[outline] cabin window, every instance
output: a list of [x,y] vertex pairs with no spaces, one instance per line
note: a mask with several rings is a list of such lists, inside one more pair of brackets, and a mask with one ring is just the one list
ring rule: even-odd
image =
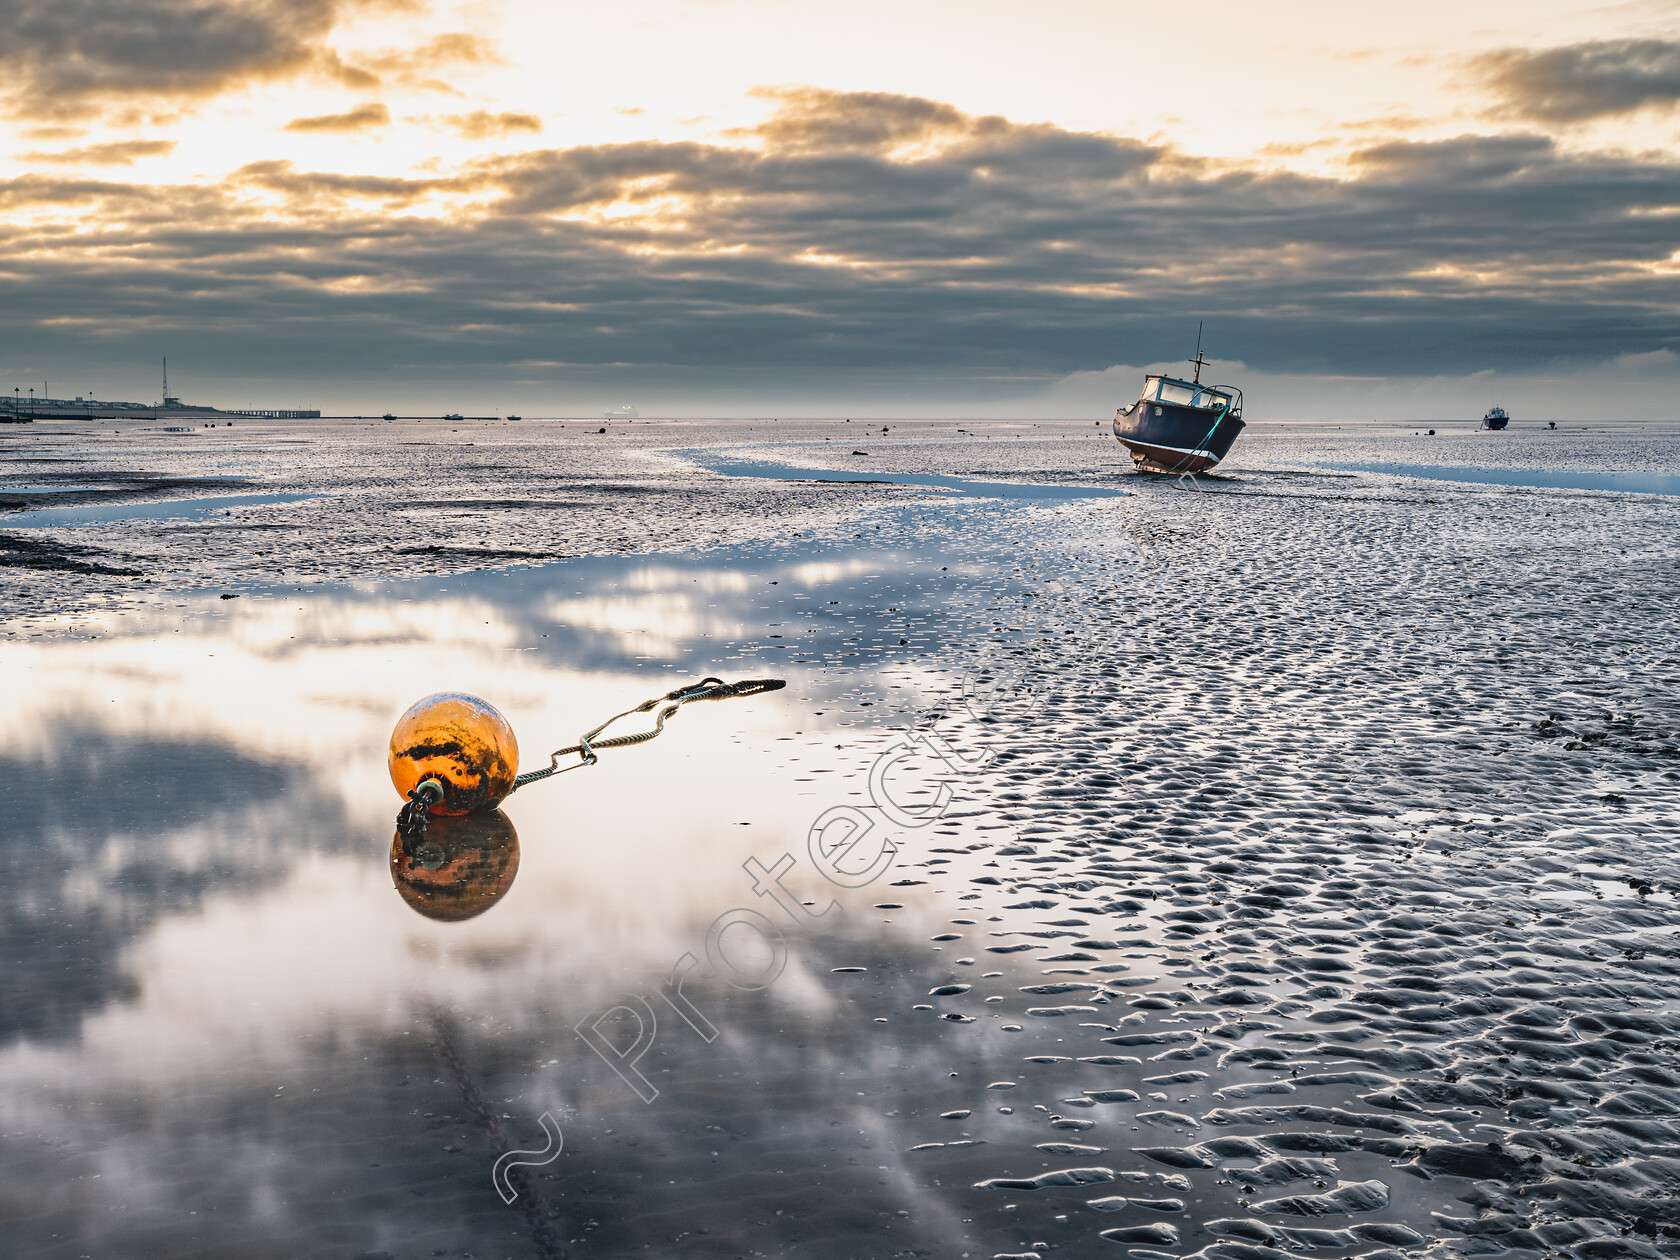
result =
[[1164,402],[1181,405],[1190,405],[1195,397],[1195,391],[1189,386],[1168,382],[1163,382],[1160,391],[1159,398]]
[[1201,401],[1202,406],[1215,409],[1227,406],[1230,402],[1230,397],[1215,393],[1203,393]]

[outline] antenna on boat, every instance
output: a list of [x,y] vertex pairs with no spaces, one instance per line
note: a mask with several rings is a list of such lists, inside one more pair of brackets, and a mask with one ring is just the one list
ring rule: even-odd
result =
[[1202,368],[1205,364],[1201,351],[1203,323],[1199,320],[1198,327],[1197,356],[1191,361],[1197,368],[1192,382],[1199,385],[1199,375]]

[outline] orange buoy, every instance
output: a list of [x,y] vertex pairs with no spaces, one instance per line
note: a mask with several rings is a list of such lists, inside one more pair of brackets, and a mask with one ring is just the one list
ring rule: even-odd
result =
[[435,779],[442,789],[441,799],[430,807],[433,814],[460,815],[493,808],[514,790],[519,754],[514,730],[503,715],[482,699],[461,693],[438,693],[422,699],[401,716],[391,736],[388,755],[390,777],[399,794],[407,798],[423,780]]

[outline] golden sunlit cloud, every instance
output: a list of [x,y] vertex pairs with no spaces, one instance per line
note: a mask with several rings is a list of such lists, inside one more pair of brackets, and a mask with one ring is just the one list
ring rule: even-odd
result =
[[136,158],[170,154],[177,146],[177,142],[170,140],[130,140],[100,144],[53,153],[36,151],[19,155],[22,161],[72,165],[132,165]]
[[730,129],[726,136],[758,139],[768,146],[793,152],[826,151],[853,149],[888,151],[927,143],[936,138],[965,136],[1003,120],[969,118],[948,104],[888,93],[845,93],[844,108],[836,108],[843,94],[810,87],[764,87],[755,89],[750,95],[776,103],[777,110],[770,120],[751,128]]
[[285,125],[284,130],[295,132],[317,132],[340,133],[353,132],[390,125],[391,119],[388,107],[381,103],[370,103],[343,113],[293,119]]
[[447,115],[439,119],[464,138],[474,140],[502,136],[517,132],[541,132],[543,124],[541,118],[534,114],[514,112],[493,113],[484,109],[467,114]]
[[432,76],[432,72],[447,66],[487,66],[504,64],[493,44],[482,36],[460,32],[449,32],[437,36],[424,44],[409,48],[389,48],[355,56],[355,64],[344,61],[334,52],[335,75],[348,86],[362,88],[393,84],[411,88],[460,95],[457,88]]

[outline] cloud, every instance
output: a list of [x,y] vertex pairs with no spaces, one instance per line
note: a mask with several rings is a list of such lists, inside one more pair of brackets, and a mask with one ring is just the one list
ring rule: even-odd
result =
[[228,179],[229,190],[257,188],[283,196],[287,214],[301,218],[325,211],[335,213],[349,200],[378,201],[389,209],[404,207],[435,193],[466,190],[469,182],[458,179],[415,180],[392,177],[297,171],[293,162],[269,160],[246,165],[232,174]]
[[1631,112],[1648,106],[1670,107],[1680,104],[1680,43],[1646,38],[1587,42],[1539,51],[1515,48],[1493,51],[1470,59],[1469,67],[1482,86],[1503,99],[1497,114],[1547,123],[1578,123]]
[[105,143],[56,152],[33,152],[22,154],[18,160],[59,164],[132,166],[135,158],[167,155],[175,149],[177,142],[156,140],[130,140]]
[[245,82],[330,67],[334,59],[324,44],[333,27],[352,13],[399,6],[388,0],[0,0],[0,71],[11,92],[11,110],[20,116],[74,117],[91,115],[110,99],[128,97],[183,99],[207,95]]
[[469,33],[452,32],[438,35],[423,45],[405,49],[390,48],[356,56],[354,65],[336,62],[336,74],[350,86],[371,87],[390,81],[399,85],[458,94],[454,87],[432,76],[437,70],[451,66],[480,66],[504,64],[489,39]]
[[492,113],[483,109],[468,114],[448,115],[442,117],[441,121],[448,125],[464,138],[477,140],[510,134],[516,132],[541,132],[543,123],[538,115],[514,112]]
[[977,125],[986,125],[1002,120],[970,118],[949,105],[928,100],[885,93],[839,93],[812,88],[758,88],[753,95],[778,102],[780,107],[773,118],[756,128],[731,133],[758,138],[770,147],[791,152],[832,152],[838,150],[882,151],[939,137],[964,134]]
[[452,32],[438,35],[427,43],[410,49],[389,49],[360,60],[381,73],[407,75],[457,64],[501,64],[501,59],[488,39],[470,33]]
[[368,103],[344,113],[298,118],[286,124],[283,130],[297,132],[336,133],[355,132],[388,125],[391,120],[388,107],[380,103]]
[[364,379],[374,371],[491,381],[511,362],[562,363],[607,382],[633,371],[640,388],[843,388],[848,381],[915,394],[1024,394],[1075,371],[1180,358],[1198,320],[1207,320],[1211,352],[1275,374],[1445,375],[1680,348],[1674,302],[1680,163],[1562,149],[1544,136],[1500,135],[1366,145],[1335,178],[1210,162],[1138,140],[968,115],[933,100],[800,89],[778,94],[774,116],[735,143],[628,142],[488,155],[428,178],[371,177],[255,161],[215,185],[168,187],[34,176],[0,185],[0,201],[29,210],[0,229],[12,301],[0,313],[0,334],[20,357],[78,353],[69,328],[109,359],[182,327],[231,371],[289,381],[305,362],[317,381]]

